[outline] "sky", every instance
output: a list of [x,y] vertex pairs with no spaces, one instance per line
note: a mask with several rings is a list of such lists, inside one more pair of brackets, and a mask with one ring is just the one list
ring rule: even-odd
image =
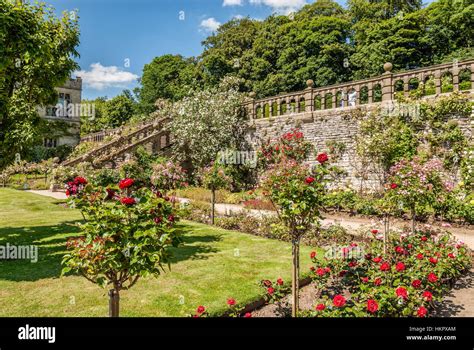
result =
[[[202,51],[201,42],[222,24],[235,17],[246,16],[256,19],[263,19],[275,12],[287,14],[314,0],[44,0],[56,9],[57,14],[67,10],[71,16],[76,14],[70,11],[77,11],[80,27],[80,44],[78,48],[80,55],[78,62],[81,68],[73,75],[83,77],[83,99],[91,99],[101,96],[113,97],[121,93],[123,89],[132,89],[138,85],[137,79],[141,76],[144,65],[150,62],[154,57],[166,54],[180,54],[186,57],[199,55]],[[343,6],[346,0],[337,0]]]

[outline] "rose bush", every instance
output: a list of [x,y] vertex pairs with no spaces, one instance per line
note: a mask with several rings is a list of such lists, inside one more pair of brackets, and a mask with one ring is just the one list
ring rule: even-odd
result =
[[171,261],[171,253],[169,248],[178,246],[181,240],[174,226],[178,219],[168,199],[158,195],[158,193],[144,187],[139,188],[133,178],[122,179],[118,185],[106,187],[94,187],[83,177],[76,177],[68,186],[69,204],[82,212],[85,222],[79,225],[82,235],[67,242],[68,253],[63,258],[63,274],[71,271],[79,273],[88,280],[104,288],[110,285],[110,316],[119,316],[119,295],[121,290],[126,290],[132,287],[140,277],[150,275],[159,275]]
[[[428,316],[436,300],[440,301],[443,295],[457,278],[470,267],[470,251],[466,245],[456,241],[449,233],[438,231],[427,227],[422,231],[418,231],[414,234],[410,233],[390,236],[387,253],[383,255],[383,246],[381,241],[377,239],[370,243],[364,245],[364,252],[359,259],[345,258],[326,259],[323,264],[314,256],[313,261],[318,264],[313,267],[311,276],[316,283],[324,286],[319,299],[314,302],[315,310],[309,315],[320,317],[353,316],[362,317],[366,316],[389,317],[408,316],[423,317]],[[345,302],[337,295],[331,295],[331,290],[345,291]],[[355,248],[351,246],[341,248],[348,250]]]

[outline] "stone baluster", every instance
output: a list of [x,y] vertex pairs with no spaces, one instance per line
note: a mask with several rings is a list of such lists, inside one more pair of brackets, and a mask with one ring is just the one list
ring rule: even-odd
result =
[[384,64],[383,68],[385,72],[382,76],[382,101],[389,101],[393,99],[393,73],[391,72],[393,68],[393,65],[389,62],[388,62]]

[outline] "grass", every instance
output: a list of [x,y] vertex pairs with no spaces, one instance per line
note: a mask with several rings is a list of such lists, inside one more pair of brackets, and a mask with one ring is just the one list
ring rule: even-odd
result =
[[[230,296],[243,304],[256,300],[261,292],[257,282],[264,278],[275,279],[279,277],[290,280],[291,248],[288,243],[267,239],[190,222],[181,222],[180,226],[184,237],[184,245],[175,250],[175,258],[170,271],[156,278],[143,278],[129,291],[121,292],[121,316],[189,316],[199,304],[206,306],[213,315],[221,313],[226,310],[225,302]],[[21,245],[36,244],[39,248],[39,258],[37,263],[21,260],[0,260],[0,316],[107,316],[107,291],[75,275],[60,277],[61,260],[65,250],[66,237],[79,235],[75,223],[82,219],[79,212],[62,206],[54,199],[11,189],[0,189],[0,246],[7,243]],[[307,271],[310,264],[309,255],[311,247],[301,247],[301,271]]]

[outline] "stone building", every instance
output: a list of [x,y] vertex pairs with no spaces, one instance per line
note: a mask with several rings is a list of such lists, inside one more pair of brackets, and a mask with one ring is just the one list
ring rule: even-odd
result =
[[82,80],[79,76],[74,79],[69,79],[63,86],[56,88],[58,95],[57,103],[58,104],[46,107],[40,107],[39,110],[40,117],[53,122],[64,122],[64,130],[62,130],[60,134],[53,134],[49,135],[43,139],[43,146],[48,147],[56,147],[64,145],[76,146],[80,141],[80,124],[81,108]]

